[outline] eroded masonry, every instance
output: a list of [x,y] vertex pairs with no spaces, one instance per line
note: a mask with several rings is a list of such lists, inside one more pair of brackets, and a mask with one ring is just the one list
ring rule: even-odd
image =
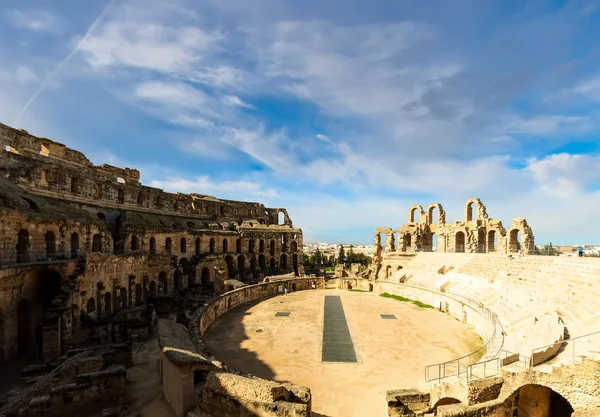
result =
[[[302,230],[294,227],[285,208],[267,208],[259,203],[223,200],[208,195],[170,193],[140,184],[138,170],[107,165],[94,166],[83,154],[64,145],[5,125],[0,126],[0,365],[16,361],[39,364],[23,372],[33,378],[56,371],[55,365],[76,355],[78,359],[67,367],[70,378],[60,377],[61,382],[72,384],[63,390],[76,392],[81,375],[87,374],[88,387],[118,393],[124,380],[123,369],[107,368],[107,364],[131,362],[131,342],[150,335],[157,318],[178,310],[183,324],[192,305],[201,305],[213,296],[262,281],[266,276],[289,274],[288,279],[301,274]],[[49,388],[12,402],[4,399],[6,413],[27,410],[32,414],[58,403]],[[110,352],[113,360],[99,359],[99,346]],[[81,347],[91,347],[92,351],[80,358]],[[73,404],[75,393],[65,401]]]

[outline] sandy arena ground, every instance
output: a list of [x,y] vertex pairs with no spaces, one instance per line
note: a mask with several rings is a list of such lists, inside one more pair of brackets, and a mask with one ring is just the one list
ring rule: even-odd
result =
[[[473,330],[453,318],[432,309],[420,308],[411,303],[384,298],[372,293],[337,290],[319,290],[298,292],[235,308],[216,321],[205,336],[209,348],[214,356],[235,369],[269,379],[303,385],[311,388],[313,400],[313,417],[382,417],[387,415],[386,390],[418,387],[418,379],[423,379],[425,365],[452,359],[473,351],[482,345],[482,341]],[[340,295],[358,359],[358,364],[321,363],[324,295]],[[395,314],[398,320],[380,319],[380,314]],[[275,317],[275,312],[291,312],[290,317]]]

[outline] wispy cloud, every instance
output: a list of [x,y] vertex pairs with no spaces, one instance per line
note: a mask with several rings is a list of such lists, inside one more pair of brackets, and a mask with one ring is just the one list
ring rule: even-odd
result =
[[46,10],[9,10],[5,12],[5,17],[7,22],[15,27],[37,32],[54,33],[60,31],[59,19],[52,13]]
[[155,180],[151,181],[150,185],[156,187],[175,192],[195,193],[219,196],[225,198],[233,196],[237,199],[243,200],[252,199],[267,199],[274,198],[278,196],[277,192],[273,189],[265,188],[260,184],[249,181],[231,181],[215,182],[207,176],[202,176],[192,180],[179,178],[168,178],[164,180]]

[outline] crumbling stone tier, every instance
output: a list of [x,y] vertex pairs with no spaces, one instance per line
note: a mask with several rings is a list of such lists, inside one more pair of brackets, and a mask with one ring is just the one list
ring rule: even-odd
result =
[[[207,195],[171,193],[141,184],[139,170],[108,165],[94,165],[81,152],[49,139],[34,136],[25,131],[0,124],[0,296],[0,367],[18,358],[55,365],[74,347],[119,343],[149,335],[152,331],[145,326],[171,307],[183,307],[180,301],[168,302],[191,292],[200,296],[196,301],[231,290],[236,286],[261,282],[265,277],[281,274],[301,275],[302,230],[294,227],[286,208],[269,208],[260,203],[226,200]],[[47,407],[48,401],[39,399],[36,408]]]

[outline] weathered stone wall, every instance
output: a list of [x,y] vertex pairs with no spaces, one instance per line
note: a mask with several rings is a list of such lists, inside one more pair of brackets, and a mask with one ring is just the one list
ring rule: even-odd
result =
[[[248,286],[228,292],[224,294],[204,307],[195,314],[194,320],[197,320],[198,328],[192,328],[192,336],[200,353],[208,353],[207,347],[201,341],[202,337],[213,322],[229,310],[242,304],[257,300],[264,299],[281,294],[281,290],[286,288],[288,292],[315,289],[320,289],[324,288],[324,279],[322,278],[299,278],[269,282]],[[200,340],[201,346],[197,345]]]
[[[514,219],[508,232],[503,226],[501,221],[492,219],[488,216],[486,207],[477,197],[466,202],[463,222],[446,223],[446,214],[441,204],[437,203],[430,204],[426,212],[421,205],[411,206],[408,213],[408,222],[404,224],[397,230],[390,228],[375,228],[374,248],[374,263],[380,271],[386,259],[392,257],[399,252],[432,251],[435,245],[435,251],[441,252],[488,253],[493,252],[506,254],[522,250],[526,253],[532,253],[535,248],[533,231],[525,219],[521,218]],[[385,247],[381,244],[385,235]],[[434,236],[438,244],[434,245]],[[379,272],[377,276],[381,277],[383,273]]]
[[205,417],[311,417],[311,394],[308,388],[292,384],[269,381],[257,378],[253,378],[222,372],[211,372],[206,383],[201,392],[201,402],[198,407],[199,415]]
[[[95,166],[81,153],[58,143],[0,124],[0,284],[0,363],[6,362],[22,351],[37,349],[55,358],[62,353],[84,317],[94,320],[104,319],[121,310],[147,301],[149,297],[181,292],[198,284],[211,292],[217,271],[225,271],[228,277],[247,282],[258,282],[266,275],[292,272],[301,274],[302,230],[294,227],[286,209],[266,207],[261,203],[223,200],[207,195],[170,193],[140,184],[138,170],[105,165]],[[50,292],[44,283],[50,274],[54,287]]]

